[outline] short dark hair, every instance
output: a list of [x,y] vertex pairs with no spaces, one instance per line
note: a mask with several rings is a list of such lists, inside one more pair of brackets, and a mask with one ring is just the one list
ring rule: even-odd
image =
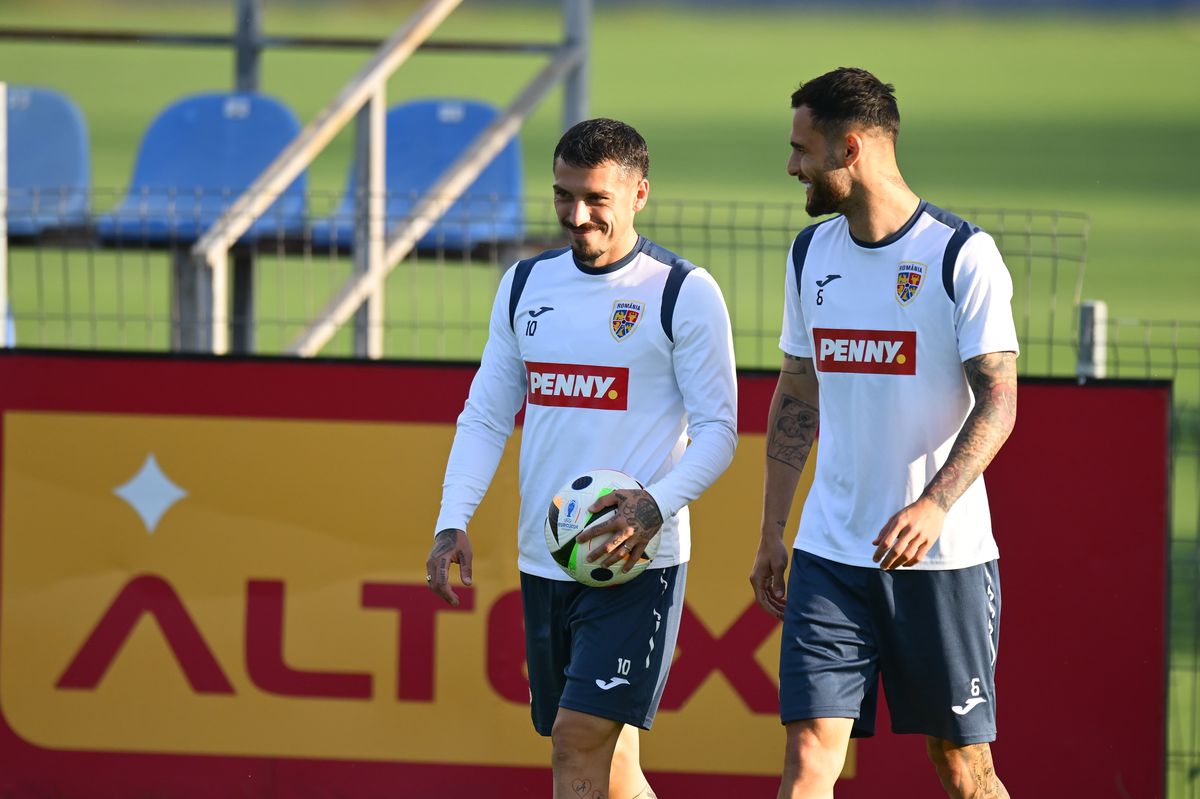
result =
[[584,168],[596,168],[607,162],[614,162],[627,172],[637,173],[641,177],[648,177],[649,159],[647,144],[641,135],[628,124],[608,118],[597,118],[578,123],[570,128],[561,138],[554,152],[554,163],[561,158],[566,165]]
[[898,137],[900,118],[893,85],[884,83],[868,71],[857,68],[841,67],[802,84],[791,96],[791,106],[794,110],[806,105],[810,109],[814,127],[826,134],[841,134],[852,124],[883,129],[894,140]]

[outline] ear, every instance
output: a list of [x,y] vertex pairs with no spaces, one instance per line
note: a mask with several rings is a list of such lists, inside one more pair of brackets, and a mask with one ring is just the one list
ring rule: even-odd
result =
[[861,159],[865,142],[864,137],[859,133],[855,131],[851,131],[845,135],[843,143],[845,148],[845,154],[843,160],[844,166],[848,168],[852,167]]
[[649,182],[647,178],[643,177],[638,182],[635,192],[633,210],[637,212],[641,211],[645,206],[648,200],[649,190]]

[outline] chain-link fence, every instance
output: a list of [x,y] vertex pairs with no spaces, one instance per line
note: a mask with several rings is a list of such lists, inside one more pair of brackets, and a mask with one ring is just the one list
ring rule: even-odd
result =
[[[179,197],[167,205],[166,221],[133,216],[118,226],[103,211],[120,206],[121,192],[96,192],[81,213],[62,202],[40,202],[37,228],[10,226],[15,234],[9,252],[9,295],[18,346],[92,349],[167,350],[179,337],[174,264],[186,259],[198,226],[180,208],[199,207]],[[1171,799],[1200,798],[1200,388],[1200,323],[1115,319],[1105,323],[1108,376],[1124,378],[1162,378],[1175,380],[1173,421],[1170,656],[1167,783]],[[474,361],[482,351],[494,291],[504,268],[514,260],[565,243],[549,200],[491,200],[471,203],[470,220],[444,219],[386,279],[381,323],[386,358]],[[636,218],[639,232],[711,271],[726,293],[741,367],[777,367],[785,255],[794,235],[810,222],[800,205],[655,200]],[[268,220],[233,250],[230,317],[235,341],[248,351],[280,354],[307,329],[354,273],[355,218],[342,196],[310,194],[302,218]],[[1087,216],[1049,211],[954,209],[994,235],[1014,278],[1014,310],[1022,346],[1021,371],[1029,375],[1071,375],[1075,371],[1088,236]],[[351,331],[341,330],[322,353],[349,356],[353,348]],[[388,226],[401,221],[413,198],[388,197]],[[1120,428],[1116,422],[1108,434],[1119,450]]]

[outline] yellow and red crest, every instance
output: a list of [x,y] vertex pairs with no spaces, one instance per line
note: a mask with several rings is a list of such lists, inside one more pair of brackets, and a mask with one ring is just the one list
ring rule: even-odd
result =
[[640,321],[644,310],[644,303],[639,301],[615,301],[613,307],[610,330],[616,340],[620,341],[631,335]]
[[907,305],[917,294],[921,287],[926,268],[925,264],[919,262],[903,261],[898,266],[896,290],[897,299],[901,305]]

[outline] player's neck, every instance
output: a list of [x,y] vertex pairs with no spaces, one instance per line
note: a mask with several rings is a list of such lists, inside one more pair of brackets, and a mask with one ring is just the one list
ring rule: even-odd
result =
[[588,269],[602,269],[620,261],[630,255],[637,246],[641,236],[631,227],[627,232],[604,253],[597,258],[589,261],[580,259],[578,255],[575,256],[577,264]]
[[859,184],[852,200],[843,211],[852,236],[859,241],[867,243],[877,243],[898,232],[910,220],[920,204],[920,198],[907,187],[900,175],[896,173],[868,184]]

